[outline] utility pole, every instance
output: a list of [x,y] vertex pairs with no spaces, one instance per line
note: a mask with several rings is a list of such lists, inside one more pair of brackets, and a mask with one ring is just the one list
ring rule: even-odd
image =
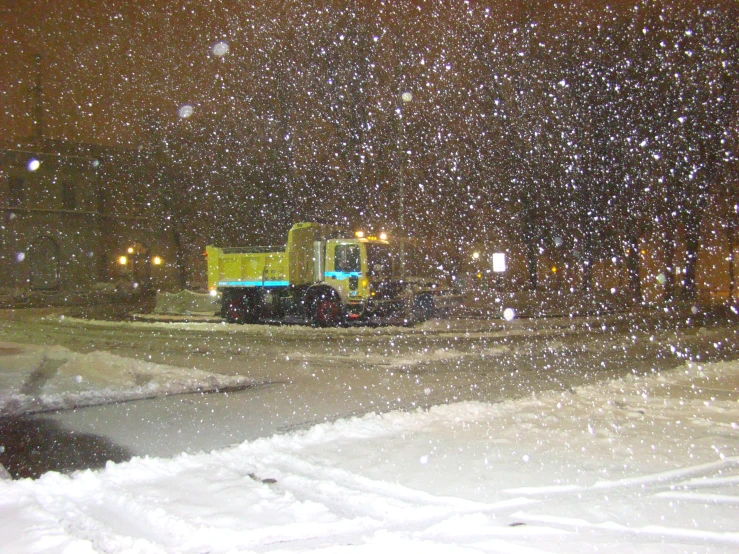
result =
[[405,280],[405,239],[406,235],[405,226],[405,177],[404,173],[405,169],[406,151],[407,147],[406,143],[404,114],[403,105],[411,103],[413,99],[413,95],[410,91],[405,91],[400,94],[400,103],[398,104],[397,111],[400,123],[400,144],[398,149],[400,154],[399,167],[399,204],[400,248],[400,264],[401,278]]

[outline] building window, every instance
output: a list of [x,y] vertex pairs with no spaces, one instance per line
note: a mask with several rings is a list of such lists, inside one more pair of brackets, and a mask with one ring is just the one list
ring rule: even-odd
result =
[[69,181],[62,181],[62,203],[63,209],[69,210],[73,210],[77,207],[75,190],[74,183]]
[[18,177],[11,177],[9,180],[9,207],[17,207],[22,205],[25,200],[25,179]]

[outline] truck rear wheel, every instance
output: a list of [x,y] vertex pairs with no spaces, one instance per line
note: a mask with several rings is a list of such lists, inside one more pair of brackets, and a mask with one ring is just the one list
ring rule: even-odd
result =
[[246,292],[240,294],[231,292],[229,295],[224,295],[222,309],[222,314],[225,320],[229,323],[237,323],[239,324],[256,322],[258,318],[256,299],[253,294]]

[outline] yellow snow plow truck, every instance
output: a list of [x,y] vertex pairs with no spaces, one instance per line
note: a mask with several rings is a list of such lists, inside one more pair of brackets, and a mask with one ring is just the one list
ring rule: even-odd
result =
[[235,323],[280,322],[309,323],[323,327],[334,326],[354,322],[388,322],[408,325],[428,319],[435,313],[435,298],[441,298],[442,289],[433,284],[407,281],[399,277],[398,257],[385,236],[365,237],[360,232],[351,237],[337,227],[318,223],[298,223],[289,231],[286,247],[206,247],[209,291],[221,294],[221,315],[226,321]]

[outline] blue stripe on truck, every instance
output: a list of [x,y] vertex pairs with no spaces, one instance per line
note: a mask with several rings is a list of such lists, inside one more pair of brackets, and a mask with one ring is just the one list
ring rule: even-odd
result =
[[362,276],[361,272],[353,272],[331,271],[326,271],[325,276],[330,278],[339,279],[337,280],[346,279],[352,277],[360,277]]
[[289,286],[289,281],[220,281],[218,284],[219,287],[278,287]]

